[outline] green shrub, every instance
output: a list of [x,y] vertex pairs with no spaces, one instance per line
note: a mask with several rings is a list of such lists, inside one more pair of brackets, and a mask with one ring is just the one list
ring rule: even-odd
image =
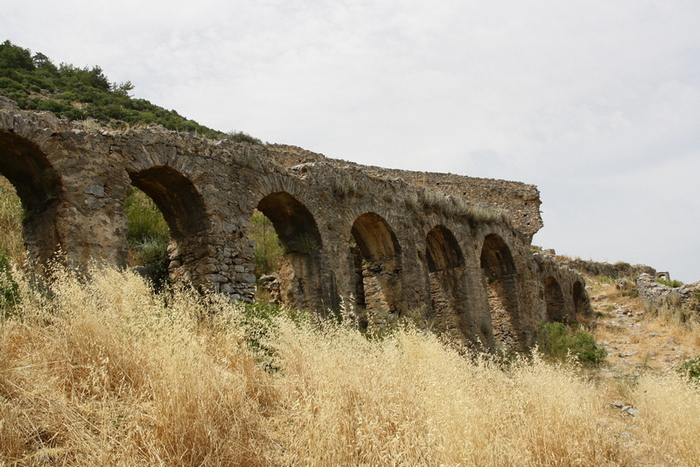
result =
[[242,316],[236,326],[243,331],[245,343],[255,354],[258,361],[262,364],[266,371],[272,373],[278,371],[279,367],[276,361],[276,350],[268,344],[270,339],[275,333],[277,318],[286,317],[298,325],[311,322],[311,314],[282,307],[272,302],[259,303],[245,304]]
[[283,253],[279,240],[272,223],[265,215],[256,210],[251,219],[248,235],[250,239],[255,241],[255,273],[258,278],[262,275],[269,274],[277,270],[277,260]]
[[7,316],[12,310],[19,300],[19,290],[18,285],[14,280],[10,272],[10,265],[7,256],[0,250],[0,316]]
[[283,245],[283,249],[284,253],[292,253],[309,254],[319,249],[319,245],[315,237],[309,234],[304,234],[288,242]]
[[234,132],[230,132],[227,134],[228,138],[236,142],[242,143],[246,143],[256,145],[264,145],[260,139],[254,137],[247,133],[240,131],[236,131]]
[[144,193],[136,188],[132,187],[125,201],[124,210],[127,217],[128,227],[127,240],[129,244],[132,265],[139,265],[146,266],[146,273],[153,283],[156,289],[161,289],[169,280],[168,270],[169,266],[169,257],[167,251],[170,240],[170,233],[169,228],[161,212],[152,200]]
[[539,341],[539,347],[543,354],[555,360],[564,360],[572,356],[584,365],[597,365],[603,362],[607,356],[607,352],[604,348],[598,347],[593,336],[591,334],[581,330],[574,331],[568,328],[562,323],[555,322],[553,323],[544,323],[541,329],[541,333]]
[[679,372],[691,380],[700,381],[700,356],[696,356],[683,364],[679,369]]
[[145,193],[134,187],[132,187],[125,201],[124,209],[128,222],[128,232],[127,239],[131,247],[134,248],[138,245],[150,243],[164,244],[166,247],[169,242],[170,238],[169,228],[159,209],[155,204]]
[[662,278],[658,278],[654,281],[663,285],[674,288],[681,287],[683,284],[684,286],[683,282],[676,280],[667,280]]
[[621,293],[622,296],[624,296],[632,298],[638,298],[639,296],[639,292],[638,288],[635,287],[627,290],[623,290]]

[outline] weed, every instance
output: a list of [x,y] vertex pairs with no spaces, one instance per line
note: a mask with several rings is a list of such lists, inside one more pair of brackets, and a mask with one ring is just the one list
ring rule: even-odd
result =
[[7,316],[13,311],[19,300],[19,288],[17,283],[12,276],[10,264],[5,254],[0,251],[0,316]]
[[255,273],[257,277],[277,271],[278,258],[283,254],[283,250],[271,220],[261,212],[256,210],[253,214],[248,232],[249,238],[255,242]]
[[259,139],[254,137],[247,133],[240,131],[232,131],[227,134],[227,139],[240,143],[245,143],[255,145],[263,145],[263,142]]
[[614,284],[616,280],[615,278],[608,276],[600,275],[595,277],[595,280],[603,284]]
[[700,356],[696,356],[681,365],[678,369],[681,374],[691,380],[700,381]]
[[450,216],[465,218],[471,226],[484,223],[492,223],[496,222],[509,223],[511,218],[506,210],[499,210],[479,205],[471,204],[460,198],[446,195],[443,193],[430,190],[421,187],[417,192],[415,199],[410,198],[406,198],[405,202],[408,208],[415,210],[422,209],[438,211]]
[[556,360],[565,360],[570,357],[574,357],[577,361],[587,365],[597,365],[603,362],[607,356],[607,352],[604,348],[598,347],[592,334],[586,332],[582,330],[573,331],[569,329],[562,323],[554,322],[556,323],[544,323],[541,328],[541,333],[539,341],[540,348],[545,355]]
[[333,194],[340,198],[352,196],[364,196],[367,192],[367,188],[349,173],[343,173],[330,179],[330,187]]
[[638,288],[635,287],[627,290],[623,290],[621,293],[622,296],[632,298],[638,298],[639,296],[639,292]]
[[683,286],[684,284],[683,282],[676,280],[668,280],[661,278],[657,278],[654,280],[658,283],[669,287],[676,288]]
[[320,246],[317,240],[313,235],[307,234],[297,236],[293,239],[286,242],[282,245],[283,250],[285,254],[297,253],[304,254],[309,254],[319,249]]

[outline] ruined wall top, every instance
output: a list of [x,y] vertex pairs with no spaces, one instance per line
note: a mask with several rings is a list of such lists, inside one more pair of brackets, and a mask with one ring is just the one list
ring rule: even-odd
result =
[[411,185],[446,194],[487,208],[507,211],[514,227],[531,238],[543,225],[540,210],[541,201],[539,191],[534,185],[511,181],[473,177],[451,174],[402,170],[368,166],[331,158],[291,145],[272,144],[267,146],[271,155],[278,164],[287,167],[315,162],[324,162],[340,168],[351,168],[363,172],[371,177],[400,180]]
[[[411,171],[368,166],[331,158],[295,146],[278,144],[268,144],[249,148],[259,157],[278,167],[290,168],[304,164],[314,163],[336,169],[345,176],[361,173],[369,178],[403,183],[465,201],[469,204],[507,213],[513,227],[530,239],[543,225],[539,209],[541,204],[538,189],[533,185],[511,181],[471,177],[461,175]],[[69,122],[48,112],[30,112],[18,111],[12,101],[4,99],[0,101],[0,108],[11,109],[15,119],[21,115],[30,126],[54,128],[73,132],[86,126],[80,122]],[[141,132],[137,127],[123,132],[112,132],[98,131],[101,135],[127,133],[132,138]],[[172,134],[175,146],[185,144],[178,134],[162,129],[163,134]],[[156,129],[151,127],[148,131],[152,133]]]

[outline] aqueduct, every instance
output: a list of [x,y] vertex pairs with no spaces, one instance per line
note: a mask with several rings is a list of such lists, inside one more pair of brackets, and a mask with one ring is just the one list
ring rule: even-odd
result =
[[154,199],[166,219],[171,232],[170,275],[175,282],[185,282],[247,302],[255,298],[254,251],[247,233],[253,211],[260,210],[271,220],[285,252],[278,262],[281,297],[284,304],[323,313],[346,307],[357,314],[360,325],[406,315],[464,340],[492,348],[499,345],[522,347],[531,343],[540,323],[546,320],[571,321],[588,309],[584,280],[576,273],[530,252],[531,237],[541,227],[539,194],[535,186],[514,182],[369,167],[332,159],[293,147],[206,140],[156,127],[132,129],[121,132],[91,131],[47,113],[25,112],[8,105],[0,109],[0,173],[14,185],[25,209],[24,235],[29,255],[41,265],[60,251],[70,266],[85,267],[92,258],[125,267],[128,259],[127,226],[123,203],[132,184]]

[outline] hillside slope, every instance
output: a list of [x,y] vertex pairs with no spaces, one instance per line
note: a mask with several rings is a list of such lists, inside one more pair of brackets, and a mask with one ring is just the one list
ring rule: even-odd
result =
[[122,83],[111,83],[99,66],[80,68],[70,64],[61,63],[57,67],[50,58],[39,52],[33,54],[30,50],[17,46],[7,40],[0,44],[0,95],[12,100],[23,110],[47,110],[71,120],[84,120],[91,119],[103,125],[114,128],[138,125],[159,124],[171,130],[187,132],[210,138],[222,138],[224,133],[201,125],[180,115],[174,110],[168,110],[153,104],[147,100],[133,97],[128,94],[135,86],[129,81]]

